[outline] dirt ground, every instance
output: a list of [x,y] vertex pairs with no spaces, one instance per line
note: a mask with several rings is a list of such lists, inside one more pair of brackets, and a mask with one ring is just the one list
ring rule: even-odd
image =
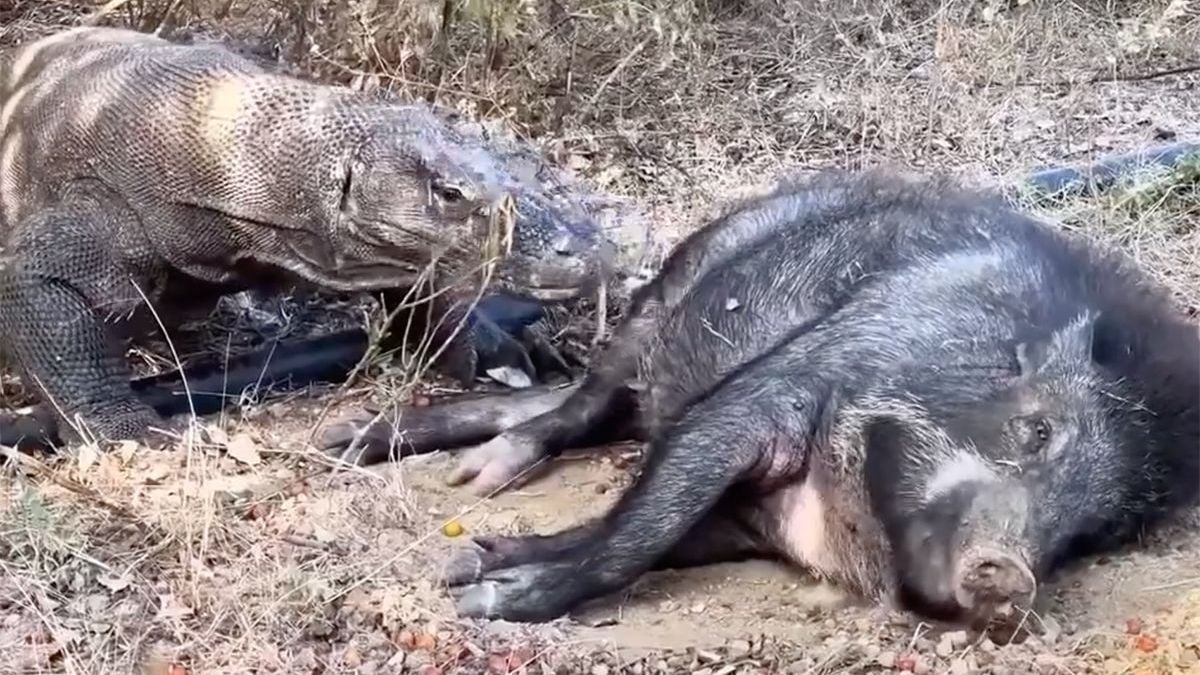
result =
[[[542,626],[458,620],[438,578],[446,556],[474,533],[550,532],[604,511],[626,485],[638,448],[625,446],[560,458],[546,476],[518,490],[484,500],[442,482],[455,457],[447,452],[331,475],[314,457],[307,441],[315,425],[380,394],[381,370],[351,391],[306,391],[205,421],[218,441],[155,452],[131,445],[103,455],[82,447],[66,457],[25,461],[0,475],[0,673],[505,673],[872,673],[1200,673],[1200,513],[1191,513],[1129,550],[1081,562],[1042,590],[1035,638],[1003,646],[870,606],[782,565],[760,561],[650,574],[624,593],[592,603],[577,615]],[[642,217],[624,225],[662,250],[722,202],[785,167],[896,165],[947,169],[976,181],[1004,182],[1043,164],[1081,161],[1170,139],[1200,140],[1199,76],[1184,66],[1200,66],[1200,14],[1186,3],[1010,3],[992,16],[978,13],[990,3],[945,3],[941,14],[908,15],[892,4],[847,2],[825,15],[801,1],[764,16],[732,16],[676,34],[678,17],[663,15],[658,39],[647,17],[574,38],[595,51],[593,77],[580,78],[572,110],[555,124],[533,122],[535,105],[494,108],[529,130],[587,181],[631,201]],[[1200,190],[1191,186],[1128,190],[1109,198],[1037,208],[1057,222],[1126,249],[1175,289],[1184,305],[1200,306]],[[16,3],[8,15],[0,6],[0,44],[24,39],[77,15],[83,3]],[[521,90],[515,74],[464,91],[461,101]],[[205,23],[245,37],[247,21],[213,19]],[[457,538],[442,531],[452,519],[466,531]],[[578,15],[602,11],[599,4],[578,3]],[[627,65],[632,54],[658,63]]]

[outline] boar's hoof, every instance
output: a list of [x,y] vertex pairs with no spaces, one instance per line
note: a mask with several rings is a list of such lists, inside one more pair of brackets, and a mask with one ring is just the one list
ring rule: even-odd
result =
[[533,478],[531,470],[544,455],[539,444],[510,435],[502,434],[482,444],[465,451],[454,470],[446,479],[447,484],[454,486],[466,484],[473,493],[482,496],[520,486]]
[[463,617],[498,619],[513,621],[535,622],[548,621],[566,614],[572,602],[575,583],[573,579],[577,574],[571,567],[556,563],[533,563],[487,572],[479,582],[450,587],[450,593],[455,598],[457,614]]
[[478,544],[473,542],[472,547],[460,551],[451,557],[444,569],[445,580],[448,586],[458,586],[478,582],[486,570],[484,558],[486,551]]
[[992,549],[978,549],[967,552],[962,558],[955,587],[956,599],[967,611],[973,625],[979,625],[997,621],[1019,620],[1022,612],[1031,609],[1036,592],[1036,580],[1028,566],[1017,556]]
[[394,430],[391,424],[381,418],[377,419],[375,413],[367,412],[350,415],[328,427],[319,440],[320,448],[330,456],[342,463],[360,466],[372,463],[375,454],[391,445]]

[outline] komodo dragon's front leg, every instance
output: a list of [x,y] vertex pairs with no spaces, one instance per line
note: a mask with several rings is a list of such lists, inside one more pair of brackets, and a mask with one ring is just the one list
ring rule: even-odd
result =
[[[153,409],[136,398],[129,384],[131,374],[121,352],[114,323],[129,317],[142,300],[137,288],[153,299],[153,288],[147,288],[161,270],[132,213],[108,200],[87,196],[74,196],[56,206],[31,215],[14,226],[0,271],[0,330],[6,349],[21,367],[28,384],[41,392],[43,402],[58,412],[69,429],[78,424],[85,435],[112,440],[142,438],[149,425],[165,426]],[[29,421],[0,420],[0,424],[28,427]],[[0,428],[0,436],[11,437],[14,430]],[[77,439],[59,429],[65,441]]]

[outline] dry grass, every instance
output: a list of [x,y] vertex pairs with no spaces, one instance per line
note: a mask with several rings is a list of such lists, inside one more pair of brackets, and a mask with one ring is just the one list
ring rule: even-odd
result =
[[[325,79],[378,87],[507,124],[600,189],[633,200],[642,212],[627,220],[624,235],[634,257],[660,254],[721,200],[762,183],[777,169],[888,164],[953,171],[982,182],[1015,180],[1030,168],[1144,146],[1161,137],[1193,138],[1200,127],[1192,75],[1155,76],[1195,58],[1200,12],[1182,2],[902,2],[898,0],[772,1],[497,0],[388,2],[373,0],[129,0],[103,21],[240,41],[247,49]],[[0,482],[6,498],[0,518],[0,663],[4,672],[170,672],[174,662],[193,672],[401,672],[438,664],[444,672],[475,672],[531,662],[530,671],[590,672],[594,648],[568,644],[554,625],[507,633],[455,619],[433,573],[446,546],[438,527],[457,514],[409,484],[412,468],[383,475],[354,470],[332,475],[314,463],[307,440],[325,402],[354,405],[344,393],[318,401],[288,400],[252,407],[208,426],[211,443],[193,439],[174,452],[154,453],[131,447],[105,455],[84,449],[66,461],[11,469]],[[1124,189],[1102,199],[1033,207],[1069,226],[1129,251],[1194,307],[1200,303],[1200,200],[1194,171]],[[1199,599],[1162,621],[1171,646],[1148,656],[1124,657],[1125,636],[1063,644],[1046,663],[1079,673],[1086,663],[1163,673],[1186,666]],[[77,21],[102,3],[12,0],[0,13],[0,44],[22,40]],[[374,364],[359,395],[383,388],[397,402],[426,384],[416,368]],[[864,672],[863,651],[841,647],[812,655],[814,672]],[[782,671],[796,654],[778,645],[756,647],[757,660]],[[703,657],[662,655],[672,673],[705,667]],[[612,654],[603,657],[613,672],[628,666]],[[654,225],[645,244],[640,226]]]

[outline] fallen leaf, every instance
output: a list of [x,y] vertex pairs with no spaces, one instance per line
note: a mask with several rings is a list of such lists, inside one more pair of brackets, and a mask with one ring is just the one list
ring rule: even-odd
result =
[[1138,650],[1149,653],[1155,651],[1158,645],[1156,638],[1148,635],[1139,635],[1135,641],[1135,645]]
[[312,537],[323,544],[333,543],[337,538],[335,534],[327,529],[319,525],[313,524],[312,529]]
[[130,584],[129,579],[124,576],[100,575],[96,580],[100,585],[113,592],[117,592],[126,589]]
[[99,458],[99,449],[94,443],[87,443],[79,446],[77,457],[77,463],[78,469],[82,472],[87,472],[90,468],[96,464]]
[[123,462],[129,463],[137,453],[139,448],[139,444],[132,440],[121,440],[117,447],[117,451]]
[[254,504],[244,512],[244,518],[248,520],[260,520],[266,517],[270,512],[270,507],[265,503],[259,502]]
[[166,594],[164,595],[159,595],[160,607],[156,617],[160,619],[167,618],[180,618],[185,616],[189,616],[194,612],[191,608],[184,604],[172,594]]
[[227,446],[227,452],[229,456],[238,461],[249,466],[253,466],[257,465],[262,461],[258,451],[257,443],[246,433],[237,433],[230,441]]
[[494,368],[488,369],[484,372],[495,381],[515,389],[526,388],[532,386],[532,381],[526,373],[518,368],[507,366],[501,366]]
[[522,646],[514,649],[508,656],[508,662],[511,670],[517,670],[530,664],[534,659],[535,655],[532,649]]
[[393,641],[404,651],[411,651],[415,649],[416,643],[416,639],[414,634],[411,630],[404,629],[399,632]]
[[428,651],[433,651],[436,646],[436,638],[432,634],[424,632],[416,635],[414,645],[417,650]]
[[509,673],[509,665],[507,656],[500,654],[492,654],[487,659],[489,672],[499,675]]
[[214,444],[221,445],[228,445],[229,441],[229,438],[223,428],[213,426],[208,429],[208,434],[210,439]]

